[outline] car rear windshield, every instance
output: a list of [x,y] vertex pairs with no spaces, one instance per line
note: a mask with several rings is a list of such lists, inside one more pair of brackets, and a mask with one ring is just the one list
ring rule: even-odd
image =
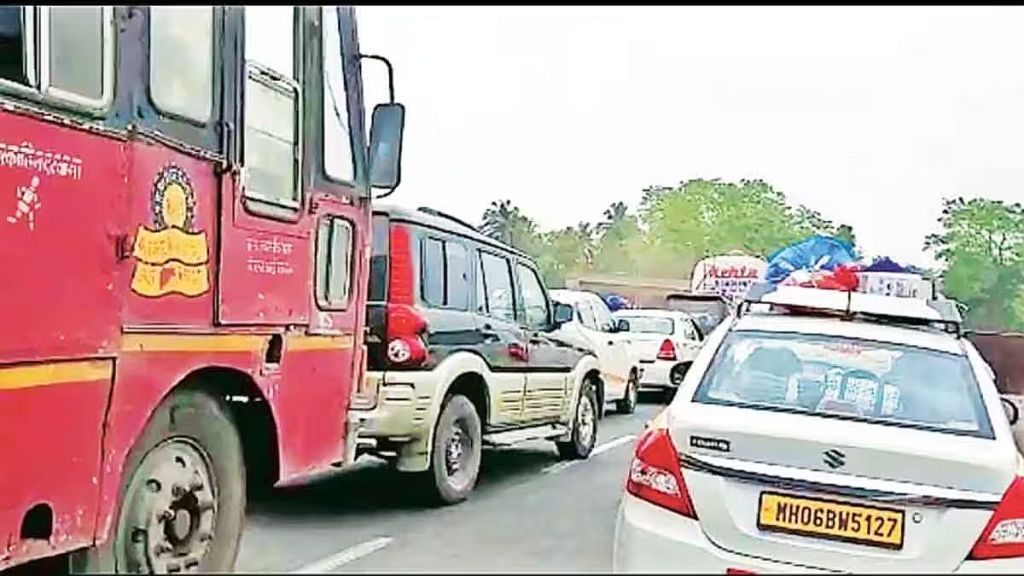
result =
[[668,335],[674,334],[674,324],[671,319],[654,317],[636,316],[631,316],[621,315],[616,318],[623,319],[629,322],[629,332],[650,333]]
[[694,397],[695,402],[743,406],[750,408],[814,414],[991,438],[993,434],[970,363],[965,356],[903,345],[819,335],[738,331],[725,338]]

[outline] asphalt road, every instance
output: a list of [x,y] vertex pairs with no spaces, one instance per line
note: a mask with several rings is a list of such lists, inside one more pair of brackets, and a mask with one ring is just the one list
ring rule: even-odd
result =
[[452,507],[429,507],[418,503],[399,474],[392,472],[380,461],[366,456],[352,468],[306,486],[275,490],[271,495],[251,503],[248,522],[236,568],[238,572],[348,573],[354,572],[608,572],[611,568],[611,547],[616,512],[633,447],[644,426],[662,407],[660,400],[642,397],[635,415],[610,414],[600,423],[597,447],[588,460],[562,464],[551,442],[532,442],[511,448],[485,450],[477,486],[468,500]]

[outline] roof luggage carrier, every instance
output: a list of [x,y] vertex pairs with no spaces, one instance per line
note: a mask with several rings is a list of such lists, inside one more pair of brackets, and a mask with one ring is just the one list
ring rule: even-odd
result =
[[957,302],[943,298],[933,298],[927,299],[890,296],[851,291],[832,290],[797,286],[780,286],[762,282],[751,286],[737,309],[737,317],[749,312],[754,305],[766,305],[771,310],[783,309],[792,313],[800,313],[836,315],[849,320],[860,318],[875,322],[919,326],[938,326],[961,337],[962,316]]

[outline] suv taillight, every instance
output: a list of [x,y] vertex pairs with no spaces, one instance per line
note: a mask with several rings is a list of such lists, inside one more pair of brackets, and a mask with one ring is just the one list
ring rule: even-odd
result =
[[390,266],[387,308],[386,351],[388,359],[391,363],[414,367],[427,359],[427,349],[422,338],[422,333],[426,330],[427,324],[426,318],[415,308],[415,287],[413,257],[410,234],[407,227],[400,225],[392,225],[390,232]]
[[635,454],[630,466],[626,487],[627,492],[638,498],[673,511],[693,519],[698,518],[689,496],[681,471],[678,453],[664,424],[652,424],[638,440]]
[[980,560],[1015,557],[1024,557],[1024,478],[1017,476],[1010,485],[978,540],[972,549],[968,559]]
[[657,360],[665,360],[672,361],[676,360],[676,350],[674,345],[671,340],[665,338],[660,347],[657,356]]
[[403,365],[417,365],[426,360],[427,350],[421,336],[426,327],[426,320],[413,306],[397,304],[389,304],[387,308],[387,357],[390,362]]

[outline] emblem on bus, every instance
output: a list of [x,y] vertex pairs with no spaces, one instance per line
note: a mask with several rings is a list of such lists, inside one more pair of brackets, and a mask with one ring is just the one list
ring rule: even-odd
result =
[[132,291],[142,296],[158,297],[174,293],[189,297],[199,296],[209,291],[208,264],[208,245],[205,231],[196,231],[196,196],[187,173],[178,166],[168,165],[160,171],[155,180],[151,201],[152,227],[140,225],[134,242],[133,255],[136,260],[131,283]]

